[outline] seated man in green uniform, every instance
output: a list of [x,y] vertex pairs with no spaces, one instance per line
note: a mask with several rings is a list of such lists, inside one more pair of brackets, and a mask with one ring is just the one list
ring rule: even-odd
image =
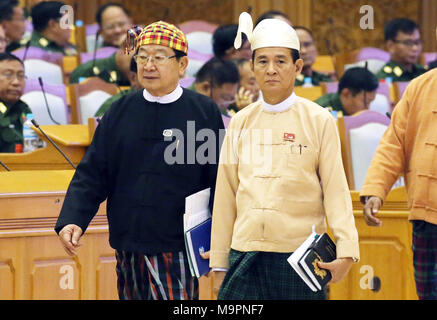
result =
[[116,47],[120,47],[123,43],[126,37],[127,32],[132,23],[128,10],[120,3],[116,3],[110,2],[111,3],[106,3],[99,8],[96,14],[96,20],[99,26],[99,35],[103,40],[103,47],[107,47],[109,46]]
[[305,78],[310,78],[312,86],[319,86],[321,82],[332,82],[333,80],[329,75],[317,72],[312,69],[314,63],[318,54],[317,49],[312,34],[310,30],[304,27],[300,26],[294,27],[300,42],[301,46],[300,54],[304,62],[302,72],[296,76],[295,86],[302,86],[305,82]]
[[417,63],[418,62],[422,49],[422,42],[419,27],[414,21],[404,18],[398,18],[387,23],[385,27],[384,33],[387,49],[390,54],[390,61],[382,67],[380,71],[376,75],[378,79],[390,78],[394,81],[410,81],[416,77],[426,72],[425,67]]
[[25,77],[24,66],[21,60],[17,57],[9,53],[0,53],[0,152],[15,152],[17,143],[23,145],[23,124],[25,120],[26,114],[32,113],[27,104],[20,100],[25,86]]
[[209,97],[217,104],[221,113],[226,126],[232,113],[228,108],[235,100],[239,84],[239,75],[238,70],[234,63],[230,61],[227,61],[214,57],[204,64],[201,69],[197,72],[195,81],[191,88],[197,92]]
[[369,105],[375,98],[377,89],[379,84],[377,78],[371,72],[364,68],[359,67],[355,67],[347,70],[339,82],[338,91],[337,93],[330,93],[323,96],[316,100],[315,102],[323,107],[329,108],[336,112],[341,111],[345,115],[351,115],[362,110],[369,109]]
[[58,52],[68,56],[75,55],[78,53],[75,47],[69,42],[71,31],[69,28],[65,28],[61,25],[60,20],[62,17],[61,9],[65,4],[58,1],[45,1],[35,5],[32,9],[31,14],[34,30],[32,33],[30,41],[30,46],[40,48],[52,52]]
[[134,59],[133,58],[131,59],[130,70],[128,76],[131,85],[129,89],[121,91],[117,94],[106,100],[98,110],[95,115],[95,117],[100,117],[104,115],[104,114],[109,108],[112,104],[123,96],[133,92],[137,90],[140,90],[142,87],[138,80],[137,73],[137,65]]
[[81,78],[85,78],[97,76],[109,83],[114,83],[120,86],[129,86],[130,84],[128,77],[132,55],[126,55],[123,49],[122,48],[107,58],[91,60],[77,67],[70,76],[70,83],[77,83],[81,82]]
[[0,4],[0,23],[3,27],[6,35],[7,43],[6,51],[10,52],[20,48],[21,46],[25,45],[26,39],[23,39],[26,29],[26,21],[23,10],[20,6],[19,0],[3,0]]

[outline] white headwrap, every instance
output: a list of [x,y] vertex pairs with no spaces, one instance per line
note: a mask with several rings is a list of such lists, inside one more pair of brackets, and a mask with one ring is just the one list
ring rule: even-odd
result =
[[246,12],[241,12],[239,19],[239,24],[237,34],[234,43],[234,48],[239,49],[242,44],[242,33],[245,33],[253,51],[259,48],[270,47],[283,47],[300,50],[300,44],[296,32],[289,24],[282,20],[278,19],[264,19],[253,29],[253,24],[251,16]]

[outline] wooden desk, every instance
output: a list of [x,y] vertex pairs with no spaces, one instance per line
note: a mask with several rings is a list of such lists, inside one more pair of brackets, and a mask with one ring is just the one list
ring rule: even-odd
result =
[[[45,138],[38,129],[33,128],[46,143],[46,147],[27,153],[15,154],[17,153],[0,153],[0,159],[9,167],[11,171],[20,170],[56,170],[73,169],[70,165],[64,158]],[[91,140],[88,127],[87,125],[47,125],[41,127],[44,131],[72,161],[76,165],[80,162]]]
[[[418,299],[415,287],[412,251],[411,247],[412,241],[412,226],[408,219],[407,196],[403,187],[391,191],[378,215],[382,222],[382,227],[371,227],[366,224],[363,217],[362,206],[359,200],[359,192],[351,191],[355,220],[359,235],[360,251],[360,261],[352,267],[346,279],[339,283],[330,285],[329,295],[331,300],[413,300]],[[380,290],[372,289],[372,277],[377,277],[380,282]]]
[[117,299],[114,250],[108,244],[108,230],[106,216],[106,203],[102,204],[97,214],[92,221],[81,241],[83,245],[79,250],[77,257],[71,257],[66,254],[56,234],[53,229],[60,211],[65,196],[65,192],[73,175],[73,170],[50,170],[46,171],[30,171],[0,172],[0,300],[7,299]]

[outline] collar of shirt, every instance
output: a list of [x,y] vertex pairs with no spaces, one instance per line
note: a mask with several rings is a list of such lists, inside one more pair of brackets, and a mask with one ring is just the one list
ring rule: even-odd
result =
[[156,102],[162,104],[168,104],[174,102],[180,98],[183,92],[182,86],[178,85],[175,90],[168,94],[160,97],[154,96],[149,93],[145,88],[143,91],[143,95],[146,101],[151,102]]
[[262,105],[265,111],[272,112],[276,113],[285,111],[289,109],[294,103],[296,98],[296,94],[293,92],[288,98],[281,102],[277,104],[273,105],[269,104],[263,100],[262,101]]

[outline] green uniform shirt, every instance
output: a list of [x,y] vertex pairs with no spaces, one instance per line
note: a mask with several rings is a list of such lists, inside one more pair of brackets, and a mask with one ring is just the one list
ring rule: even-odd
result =
[[133,88],[131,88],[127,90],[124,90],[109,98],[104,102],[98,110],[95,115],[95,117],[99,117],[103,116],[105,112],[109,109],[112,104],[123,96],[126,95],[135,91]]
[[325,108],[329,108],[333,110],[334,111],[341,111],[344,115],[348,115],[344,108],[343,108],[339,93],[328,93],[317,99],[315,102],[316,103]]
[[401,65],[391,60],[387,63],[377,72],[376,77],[379,79],[384,79],[388,77],[392,78],[392,82],[399,81],[410,81],[426,72],[427,71],[425,67],[419,64],[413,65],[413,72],[408,71]]
[[[315,86],[319,86],[320,84],[320,82],[331,82],[333,81],[331,77],[328,75],[314,71],[311,78],[310,76],[312,84]],[[296,76],[295,85],[296,86],[302,86],[304,83],[304,78],[308,77],[303,74],[300,74]]]
[[77,49],[72,44],[68,44],[66,47],[62,47],[57,44],[53,41],[51,41],[42,36],[39,32],[33,31],[30,40],[30,46],[35,47],[37,47],[47,51],[54,52],[62,53],[63,55],[68,56],[77,55],[78,53]]
[[94,68],[93,65],[93,59],[79,66],[71,73],[70,78],[70,83],[79,83],[80,78],[85,78],[97,76],[103,80],[109,83],[115,83],[120,86],[131,86],[128,80],[124,78],[120,71],[118,69],[116,62],[115,53],[108,57],[109,58],[98,59],[94,61]]
[[1,101],[0,102],[0,152],[15,152],[15,144],[23,144],[23,123],[24,123],[26,114],[32,113],[31,109],[29,108],[27,104],[20,100],[12,106]]

